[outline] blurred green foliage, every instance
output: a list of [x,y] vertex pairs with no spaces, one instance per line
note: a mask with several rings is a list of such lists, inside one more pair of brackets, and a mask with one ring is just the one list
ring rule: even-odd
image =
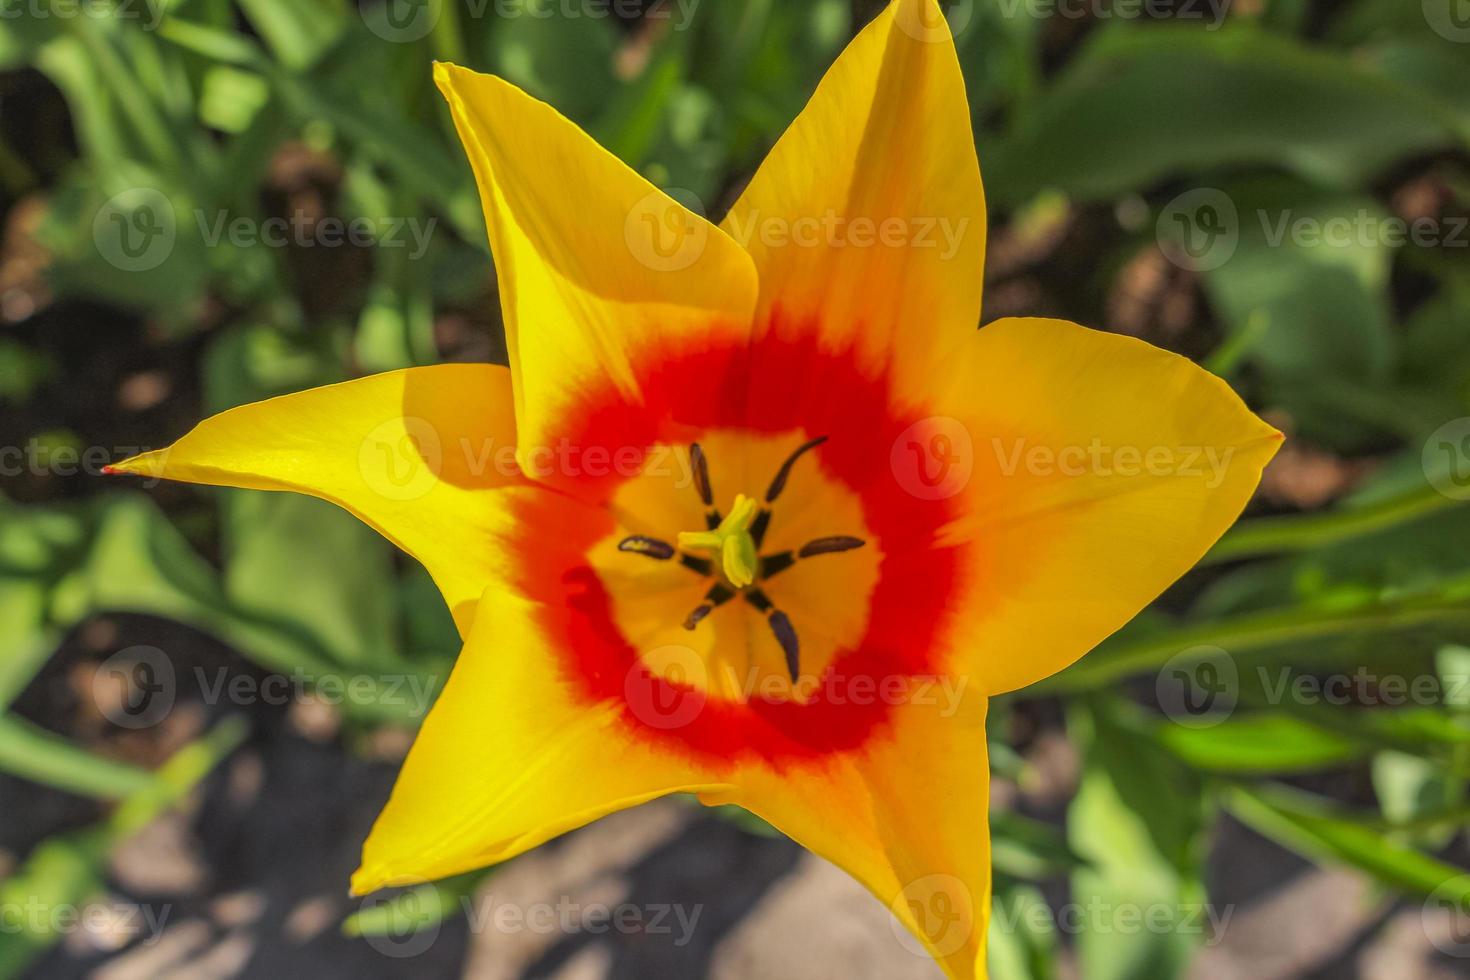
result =
[[[1051,3],[968,0],[950,5],[997,235],[1025,243],[1080,219],[1082,264],[1064,258],[1067,314],[1099,325],[1118,277],[1168,246],[1163,223],[1181,193],[1210,188],[1235,209],[1237,238],[1227,259],[1185,272],[1213,367],[1289,426],[1299,443],[1371,468],[1351,493],[1317,513],[1309,505],[1245,520],[1188,583],[1061,677],[998,703],[991,718],[995,776],[1026,786],[1031,764],[1006,746],[1030,698],[1061,696],[1082,769],[1063,829],[1014,811],[994,814],[997,881],[992,963],[1002,980],[1052,976],[1061,947],[1074,947],[1086,978],[1147,980],[1182,975],[1207,930],[1118,934],[1085,917],[1062,937],[1040,908],[1042,883],[1067,880],[1077,901],[1183,908],[1206,902],[1205,847],[1222,812],[1313,860],[1349,866],[1414,899],[1460,889],[1470,767],[1470,703],[1451,696],[1470,671],[1470,512],[1441,490],[1459,460],[1424,448],[1432,433],[1470,411],[1470,233],[1454,223],[1470,209],[1470,38],[1454,33],[1451,6],[1378,0],[1186,4],[1201,17],[1061,16]],[[58,93],[69,115],[67,136],[24,146],[0,124],[0,180],[9,216],[37,200],[47,286],[61,303],[85,300],[145,322],[158,345],[198,352],[200,400],[184,417],[371,371],[437,361],[445,312],[467,319],[495,347],[495,296],[474,185],[428,71],[436,57],[499,73],[554,104],[651,180],[719,213],[873,4],[834,1],[662,4],[635,21],[585,14],[598,6],[530,0],[509,18],[493,3],[314,0],[155,0],[77,5],[54,0],[0,0],[0,104],[11,117],[17,91]],[[71,628],[100,612],[149,612],[213,633],[266,669],[342,679],[411,671],[441,677],[458,643],[430,581],[352,518],[312,499],[248,492],[198,492],[165,515],[143,491],[87,486],[77,499],[0,500],[0,712],[15,701]],[[0,771],[101,799],[127,801],[103,827],[46,841],[0,887],[79,898],[100,887],[100,861],[134,813],[154,810],[201,773],[198,759],[152,774],[103,757],[13,713],[0,713]],[[423,230],[422,251],[378,241],[330,261],[228,232],[291,216],[303,182],[330,218]],[[1157,680],[1216,658],[1221,650],[1238,676],[1235,712],[1196,726],[1157,710]],[[1359,672],[1440,680],[1429,702],[1375,706],[1283,697],[1277,681]],[[45,347],[1,324],[0,405],[25,406],[70,369]],[[1439,240],[1395,245],[1371,234],[1326,243],[1276,233],[1276,220],[1378,222],[1407,212],[1435,215]],[[18,970],[56,936],[0,933],[0,976]],[[417,714],[369,699],[348,703],[356,725],[416,724]],[[1372,798],[1337,800],[1303,776],[1363,772]],[[412,907],[429,921],[449,911],[474,881],[455,879]],[[351,920],[353,935],[390,927],[396,905]],[[240,736],[227,729],[197,750],[212,760]],[[119,253],[114,228],[144,244]],[[48,435],[7,429],[7,440]]]

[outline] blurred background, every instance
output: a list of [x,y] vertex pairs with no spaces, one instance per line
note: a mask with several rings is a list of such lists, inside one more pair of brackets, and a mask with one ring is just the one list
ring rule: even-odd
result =
[[[840,0],[100,0],[0,0],[0,976],[131,978],[315,977],[928,978],[936,969],[852,881],[750,818],[672,799],[611,818],[489,872],[363,902],[346,898],[346,879],[418,723],[458,649],[451,620],[424,572],[343,512],[306,498],[99,478],[105,463],[171,442],[201,417],[238,403],[381,370],[446,360],[505,361],[495,282],[470,174],[429,74],[436,57],[499,73],[554,104],[650,179],[718,218],[874,3]],[[1239,527],[1156,606],[1074,668],[993,708],[994,975],[998,978],[1433,978],[1470,976],[1470,506],[1470,1],[1453,0],[962,0],[946,5],[963,63],[992,214],[985,317],[1042,313],[1145,338],[1222,374],[1290,438]]]

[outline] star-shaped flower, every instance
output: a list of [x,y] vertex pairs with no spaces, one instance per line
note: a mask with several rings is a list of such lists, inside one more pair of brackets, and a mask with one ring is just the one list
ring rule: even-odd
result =
[[457,364],[392,372],[242,407],[206,421],[171,448],[121,463],[119,470],[202,483],[311,493],[347,508],[427,566],[451,608],[466,645],[365,846],[354,892],[445,876],[504,860],[612,811],[676,792],[743,806],[855,876],[904,923],[953,977],[982,976],[990,893],[986,699],[1057,672],[1121,626],[1192,565],[1241,512],[1281,438],[1220,381],[1184,359],[1136,341],[1049,319],[1004,319],[978,329],[987,216],[959,64],[935,0],[896,0],[854,39],[717,228],[659,191],[549,107],[499,79],[445,64],[435,67],[478,181],[497,267],[511,367]]

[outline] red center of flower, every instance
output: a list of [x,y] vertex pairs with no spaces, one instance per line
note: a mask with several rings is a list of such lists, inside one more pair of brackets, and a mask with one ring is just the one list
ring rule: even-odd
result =
[[[586,392],[566,421],[572,445],[601,448],[606,459],[637,446],[641,463],[636,472],[585,474],[562,482],[567,493],[528,494],[519,505],[526,592],[544,604],[544,626],[565,653],[565,681],[590,700],[624,703],[629,726],[713,761],[756,754],[776,764],[859,745],[905,696],[944,672],[946,606],[961,582],[957,550],[936,544],[955,513],[955,501],[925,499],[910,492],[891,469],[891,448],[904,431],[930,413],[894,403],[886,377],[865,373],[850,355],[820,349],[815,330],[803,330],[798,341],[778,340],[779,330],[743,348],[671,350],[641,368],[642,404],[629,405],[609,391]],[[725,516],[715,509],[715,480],[722,487],[766,487],[747,530],[759,554],[752,581],[737,587],[711,552],[691,554],[667,540],[669,527],[718,527]],[[779,606],[766,583],[779,574]],[[744,629],[740,622],[759,617],[759,629]]]

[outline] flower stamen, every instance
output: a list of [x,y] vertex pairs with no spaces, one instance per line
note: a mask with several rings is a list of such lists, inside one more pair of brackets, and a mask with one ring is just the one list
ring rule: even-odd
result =
[[675,550],[673,546],[663,540],[644,535],[632,535],[621,540],[617,546],[619,551],[640,554],[656,560],[667,560],[673,557]]
[[684,618],[682,626],[691,631],[720,606],[739,595],[764,616],[780,648],[793,684],[797,680],[800,666],[800,643],[792,621],[755,583],[787,569],[800,560],[863,548],[865,540],[851,535],[833,535],[814,538],[798,549],[762,556],[759,548],[773,515],[770,505],[782,495],[796,462],[808,452],[827,441],[824,435],[803,442],[783,461],[765,492],[763,503],[739,493],[725,516],[715,507],[708,457],[699,443],[691,443],[689,453],[693,485],[705,507],[706,530],[679,532],[676,546],[664,540],[643,534],[626,536],[618,544],[618,550],[664,561],[677,557],[681,564],[704,577],[717,577],[700,602]]
[[791,681],[795,683],[799,674],[799,641],[793,626],[787,614],[776,608],[774,604],[764,592],[757,588],[745,590],[744,595],[747,602],[765,615],[774,635],[782,649],[785,661]]
[[814,539],[794,552],[789,550],[762,557],[760,578],[767,579],[790,567],[799,559],[804,559],[820,555],[844,552],[862,547],[866,542],[862,539],[852,536],[838,535]]
[[737,592],[722,582],[714,584],[706,594],[703,602],[688,614],[683,624],[686,630],[694,630],[698,624],[703,619],[716,608],[735,596]]
[[679,548],[686,550],[703,550],[719,560],[726,580],[734,587],[741,588],[750,585],[755,579],[759,565],[757,550],[750,533],[750,525],[755,515],[757,503],[740,493],[736,498],[729,514],[713,529],[700,532],[680,532],[678,536]]
[[751,536],[758,548],[762,542],[771,518],[770,504],[774,502],[784,490],[792,468],[802,455],[827,441],[828,436],[824,435],[812,439],[796,448],[781,465],[766,492],[764,500],[767,506],[761,508],[751,527]]

